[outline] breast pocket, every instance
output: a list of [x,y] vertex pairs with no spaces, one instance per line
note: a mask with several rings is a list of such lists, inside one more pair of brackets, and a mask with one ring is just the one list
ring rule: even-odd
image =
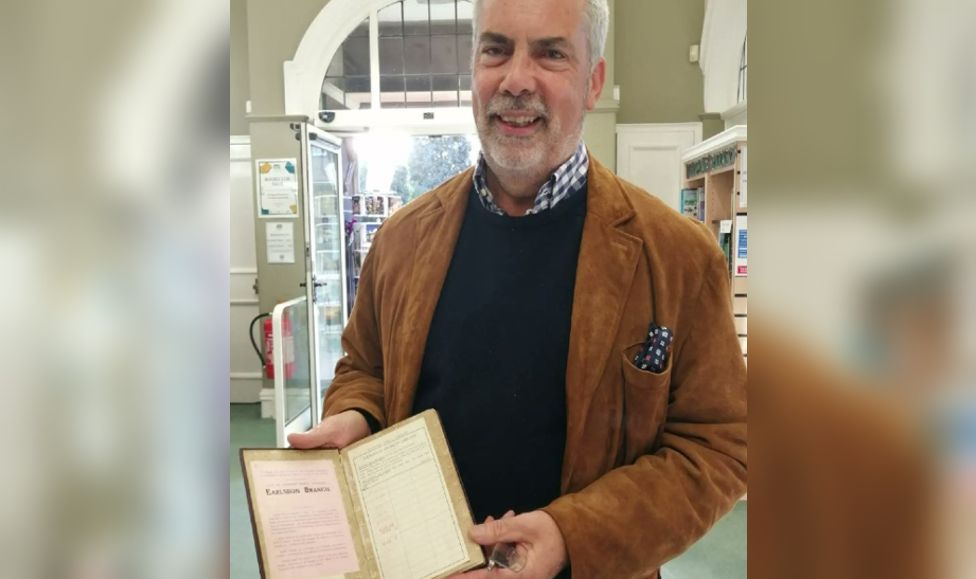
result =
[[624,392],[624,452],[626,464],[632,463],[639,456],[652,452],[656,447],[656,441],[665,422],[670,384],[672,361],[669,357],[664,370],[659,373],[638,369],[632,361],[644,342],[640,342],[624,348],[621,354],[621,367]]

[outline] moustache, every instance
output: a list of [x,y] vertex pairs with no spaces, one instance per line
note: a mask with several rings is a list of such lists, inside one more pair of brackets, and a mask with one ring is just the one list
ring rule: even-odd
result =
[[523,112],[532,114],[540,117],[544,119],[548,119],[549,113],[548,108],[538,95],[520,96],[517,97],[508,95],[495,95],[489,101],[486,108],[487,115],[499,115],[504,113]]

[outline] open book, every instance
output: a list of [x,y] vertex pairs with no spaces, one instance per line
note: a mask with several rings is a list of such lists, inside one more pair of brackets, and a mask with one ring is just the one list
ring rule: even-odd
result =
[[473,520],[436,411],[428,410],[342,449],[297,450],[293,449],[241,449],[241,461],[261,573],[265,579],[330,577],[400,579],[440,578],[482,565],[485,561],[481,548],[467,537]]

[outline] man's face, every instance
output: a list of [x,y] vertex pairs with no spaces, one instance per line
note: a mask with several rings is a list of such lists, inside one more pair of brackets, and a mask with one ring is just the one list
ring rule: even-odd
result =
[[580,138],[584,113],[595,105],[603,85],[605,64],[602,58],[591,71],[583,0],[483,0],[479,18],[473,65],[473,104],[475,119],[484,152],[492,168],[519,172],[548,173],[572,154]]

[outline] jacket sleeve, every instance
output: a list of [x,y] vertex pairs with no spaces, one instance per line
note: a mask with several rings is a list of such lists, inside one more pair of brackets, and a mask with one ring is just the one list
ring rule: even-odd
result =
[[586,578],[610,578],[645,577],[699,539],[744,494],[746,479],[746,409],[745,368],[732,317],[727,272],[721,252],[711,253],[697,297],[683,306],[686,323],[683,337],[676,332],[667,415],[656,446],[630,464],[611,470],[581,490],[560,497],[544,509],[554,518],[563,534],[574,576]]
[[376,419],[380,428],[385,428],[387,424],[384,402],[384,371],[380,321],[380,293],[377,272],[382,261],[381,234],[378,230],[362,268],[359,285],[350,318],[342,334],[341,343],[345,355],[337,362],[334,378],[326,393],[322,418],[352,409],[365,411]]

